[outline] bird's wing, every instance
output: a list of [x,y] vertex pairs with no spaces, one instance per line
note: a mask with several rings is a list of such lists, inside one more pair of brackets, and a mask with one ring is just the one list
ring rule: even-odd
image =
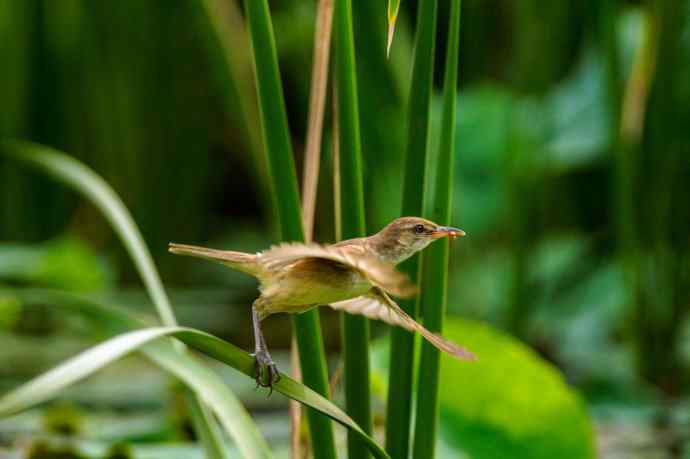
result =
[[355,246],[324,246],[317,244],[285,243],[270,248],[258,255],[257,260],[264,269],[271,271],[283,268],[303,259],[317,258],[341,264],[358,271],[363,275],[375,286],[397,297],[412,297],[416,292],[416,288],[406,275],[396,270],[393,265],[382,262],[370,255],[362,248]]
[[352,299],[329,304],[332,308],[354,314],[363,315],[371,319],[380,320],[392,325],[401,327],[409,331],[418,332],[435,347],[459,359],[470,360],[476,360],[476,356],[471,352],[440,336],[431,332],[413,319],[382,290],[374,288],[371,293]]

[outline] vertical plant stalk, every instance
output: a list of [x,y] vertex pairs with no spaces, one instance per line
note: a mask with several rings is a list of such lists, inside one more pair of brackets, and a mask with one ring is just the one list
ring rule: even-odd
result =
[[[245,10],[248,21],[253,51],[262,130],[265,149],[268,155],[269,169],[273,187],[273,195],[279,216],[282,239],[288,241],[300,241],[304,240],[293,153],[290,141],[282,87],[279,72],[274,38],[267,1],[263,0],[245,0]],[[315,309],[292,317],[299,350],[301,367],[305,384],[323,396],[328,397],[328,381],[326,364],[318,312]],[[312,409],[307,411],[314,454],[316,458],[333,459],[337,458],[331,420]]]
[[[636,52],[631,71],[620,99],[610,95],[611,128],[611,147],[615,152],[616,170],[614,196],[614,209],[616,209],[616,234],[618,242],[618,255],[625,273],[628,289],[629,301],[635,305],[638,301],[638,284],[637,279],[638,261],[638,237],[636,229],[635,192],[635,179],[640,146],[642,139],[649,94],[656,69],[656,58],[657,44],[656,22],[649,19],[649,15],[645,15],[642,30],[643,37],[639,48]],[[608,61],[618,62],[615,37],[609,37],[606,41]],[[615,83],[623,84],[616,71],[607,70],[608,87],[612,88]],[[604,14],[608,16],[615,16],[614,7],[610,4]],[[604,20],[602,26],[612,23],[613,19]],[[614,107],[613,103],[618,103],[619,107]],[[609,89],[615,93],[618,89]],[[607,69],[613,64],[609,63]]]
[[342,198],[341,188],[340,143],[339,145],[340,131],[338,124],[338,105],[337,88],[333,87],[333,102],[332,125],[332,134],[333,138],[332,145],[333,151],[332,155],[333,167],[333,190],[335,226],[335,240],[342,240],[342,213],[341,209],[342,205],[341,196]]
[[[356,69],[352,20],[352,9],[351,0],[335,0],[334,24],[335,68],[335,84],[338,104],[336,113],[339,132],[337,140],[339,147],[340,196],[347,198],[347,205],[341,201],[340,236],[345,239],[366,236],[363,184],[361,162],[361,147]],[[372,429],[369,370],[369,323],[365,317],[341,314],[343,337],[344,383],[346,411],[365,432],[371,433]],[[365,443],[348,432],[348,456],[353,459],[367,459],[370,455]]]
[[[290,458],[295,459],[302,457],[301,452],[302,439],[301,434],[301,405],[296,401],[291,399],[289,402],[290,435]],[[302,381],[302,374],[299,359],[299,350],[294,332],[290,341],[290,355],[291,377],[297,381]]]
[[[421,0],[418,15],[412,76],[407,114],[407,145],[402,208],[403,215],[414,216],[422,214],[428,140],[430,106],[432,90],[436,32],[437,0]],[[414,335],[395,326],[391,331],[391,353],[386,423],[386,448],[392,458],[408,458],[411,411],[414,352]],[[413,281],[417,280],[418,255],[403,263],[403,270],[407,272]],[[404,310],[413,317],[417,317],[417,302],[408,300],[400,303]]]
[[[617,34],[618,0],[602,0],[597,23],[597,37],[603,52],[606,83],[609,130],[609,148],[615,162],[614,180],[612,194],[612,207],[615,211],[615,231],[618,260],[623,271],[626,288],[626,302],[635,312],[637,323],[644,322],[642,335],[646,335],[646,312],[641,308],[639,291],[638,273],[639,269],[638,238],[636,227],[635,180],[637,159],[639,155],[638,148],[623,137],[622,111],[623,105],[623,78],[620,71],[620,60]],[[637,345],[644,345],[644,336],[638,336]],[[642,357],[644,350],[638,353],[638,359]]]
[[[321,145],[327,86],[333,12],[333,0],[319,0],[317,7],[314,41],[313,60],[308,124],[303,173],[302,192],[302,207],[303,225],[305,233],[305,242],[313,241],[314,221],[320,164]],[[289,406],[291,429],[291,458],[300,458],[301,404],[291,399]],[[293,379],[302,380],[296,339],[293,335],[291,342],[291,365]]]
[[305,241],[310,242],[313,237],[314,218],[316,203],[320,158],[326,95],[328,83],[328,70],[333,14],[333,0],[319,0],[317,8],[317,16],[315,28],[312,75],[308,125],[303,174],[302,197],[303,224],[305,233]]
[[620,127],[620,139],[625,144],[638,145],[642,138],[651,86],[656,70],[657,47],[658,35],[656,22],[651,21],[648,15],[643,15],[642,42],[635,55],[630,75],[626,83],[622,101],[622,109]]
[[538,181],[532,173],[521,170],[521,163],[520,158],[523,154],[524,147],[520,141],[516,141],[517,132],[513,129],[511,144],[513,148],[509,174],[510,206],[511,212],[510,216],[511,226],[510,234],[511,252],[511,268],[512,272],[508,292],[508,304],[506,316],[506,327],[516,338],[527,340],[529,320],[532,311],[530,293],[528,282],[528,273],[535,234],[532,223],[534,218],[538,218],[537,206],[530,199],[530,193],[534,190],[542,187],[543,183]]
[[[444,81],[442,128],[437,162],[429,167],[436,167],[436,182],[432,209],[425,213],[433,221],[446,226],[451,224],[451,202],[453,190],[453,182],[456,108],[461,0],[451,0],[448,40]],[[423,341],[418,376],[414,446],[413,451],[413,459],[425,459],[435,457],[435,450],[439,403],[438,398],[440,354],[435,347]],[[422,302],[424,325],[431,331],[441,333],[447,302],[449,243],[445,238],[428,248],[422,258]],[[463,384],[460,380],[452,384]]]
[[[618,0],[602,0],[598,17],[598,39],[603,52],[606,83],[607,105],[609,128],[609,147],[616,161],[614,200],[614,207],[616,211],[616,233],[619,253],[625,269],[628,273],[629,286],[632,286],[631,259],[625,259],[636,250],[634,206],[633,179],[634,149],[623,148],[621,134],[621,127],[623,99],[623,78],[620,71],[620,60],[617,36],[617,29]],[[635,287],[627,290],[634,296]]]
[[[679,196],[685,191],[683,177],[687,156],[684,145],[687,137],[687,100],[682,71],[678,72],[678,65],[687,58],[682,37],[687,28],[687,15],[680,12],[678,2],[671,0],[655,0],[649,2],[650,23],[648,43],[651,48],[648,52],[654,53],[654,67],[647,70],[653,72],[649,77],[653,81],[649,95],[647,124],[644,129],[644,140],[639,145],[637,154],[643,156],[634,163],[634,184],[643,184],[644,190],[633,198],[636,206],[637,240],[637,286],[636,319],[638,361],[640,376],[659,385],[667,395],[675,396],[683,389],[679,382],[684,371],[679,343],[683,325],[687,316],[687,277],[688,244],[687,231],[681,228],[688,219],[687,202]],[[643,231],[638,230],[641,221],[652,223]],[[640,169],[641,159],[647,167]]]

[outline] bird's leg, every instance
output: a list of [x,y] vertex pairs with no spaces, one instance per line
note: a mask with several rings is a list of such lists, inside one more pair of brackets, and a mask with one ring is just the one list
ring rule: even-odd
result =
[[260,318],[255,305],[252,305],[252,317],[255,345],[255,350],[253,355],[255,359],[255,378],[257,386],[269,387],[272,393],[273,385],[280,380],[280,375],[274,362],[269,352],[261,329]]

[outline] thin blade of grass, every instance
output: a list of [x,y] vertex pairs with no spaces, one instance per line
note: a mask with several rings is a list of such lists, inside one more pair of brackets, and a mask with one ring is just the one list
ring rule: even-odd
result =
[[[436,182],[432,209],[424,213],[437,224],[447,226],[451,224],[451,201],[453,186],[455,125],[461,0],[451,0],[448,40],[444,81],[442,128],[437,162],[432,167],[436,168]],[[422,345],[418,376],[413,459],[435,458],[436,434],[437,430],[439,401],[438,395],[439,385],[439,351],[425,340]],[[447,299],[448,275],[449,241],[444,239],[428,248],[422,257],[422,302],[424,325],[432,332],[442,332]],[[462,384],[458,380],[453,384]]]
[[[436,30],[437,2],[433,0],[421,0],[418,15],[412,77],[407,114],[407,148],[403,193],[402,214],[408,216],[418,216],[422,214],[425,188],[426,167],[429,121],[433,76]],[[386,422],[386,448],[393,458],[408,458],[409,447],[414,353],[414,335],[397,327],[391,330],[391,354]],[[402,268],[414,282],[417,278],[418,256],[415,256],[403,263]],[[403,309],[415,319],[418,315],[415,300],[400,302]]]
[[[136,224],[123,202],[110,186],[96,173],[78,161],[56,150],[32,143],[12,140],[0,142],[0,153],[34,166],[45,172],[58,181],[84,195],[105,217],[124,245],[139,274],[163,324],[167,326],[173,326],[177,324],[170,302],[150,253]],[[202,444],[210,458],[223,459],[227,457],[223,445],[223,441],[216,428],[207,422],[211,420],[206,407],[196,400],[190,411],[194,413],[207,413],[202,417],[193,418],[196,427],[204,430],[198,434],[205,440]],[[179,352],[184,352],[180,347]]]
[[[289,134],[285,105],[279,71],[272,25],[266,0],[245,0],[245,9],[250,31],[264,145],[267,153],[274,197],[280,222],[282,239],[286,241],[303,241],[304,237],[293,155]],[[318,312],[313,310],[292,317],[299,350],[301,367],[305,384],[323,396],[328,397],[328,377]],[[316,459],[333,459],[337,457],[331,422],[316,411],[308,410],[311,440]]]
[[[340,189],[338,195],[348,200],[340,203],[340,236],[345,239],[366,236],[363,183],[361,161],[361,147],[356,69],[352,20],[352,6],[350,0],[336,0],[334,46],[335,44],[335,82],[337,98],[337,110],[336,114],[338,127]],[[369,368],[369,322],[365,317],[341,314],[343,337],[344,382],[346,410],[367,433],[371,433],[372,427]],[[348,432],[348,454],[350,458],[365,459],[369,456],[366,444],[353,433]]]

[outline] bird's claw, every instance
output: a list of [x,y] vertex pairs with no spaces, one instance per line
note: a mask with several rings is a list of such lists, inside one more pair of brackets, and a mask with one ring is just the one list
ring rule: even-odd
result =
[[271,357],[259,352],[254,354],[255,362],[254,364],[255,368],[255,379],[257,386],[255,387],[269,387],[269,397],[272,393],[274,384],[276,384],[280,381],[281,377],[276,365],[271,358]]

